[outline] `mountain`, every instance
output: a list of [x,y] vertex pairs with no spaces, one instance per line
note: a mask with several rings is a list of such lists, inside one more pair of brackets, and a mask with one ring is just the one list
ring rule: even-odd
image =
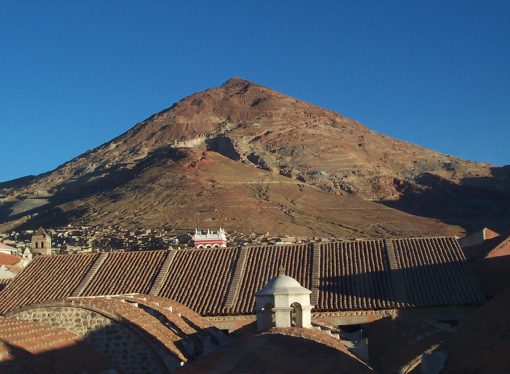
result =
[[95,224],[116,223],[132,226],[160,226],[166,224],[181,229],[224,226],[231,230],[297,234],[301,235],[384,236],[444,234],[461,233],[463,229],[506,216],[509,212],[510,170],[481,163],[475,163],[439,153],[379,134],[351,119],[245,80],[234,77],[218,87],[194,94],[141,122],[120,136],[67,162],[51,172],[0,184],[0,229],[63,224],[70,222]]

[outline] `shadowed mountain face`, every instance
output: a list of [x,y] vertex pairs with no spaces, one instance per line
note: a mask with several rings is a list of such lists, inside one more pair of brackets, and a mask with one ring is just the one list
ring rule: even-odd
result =
[[[360,235],[367,236],[456,233],[462,231],[456,224],[475,227],[494,217],[508,215],[509,170],[445,155],[375,133],[353,120],[247,81],[235,78],[218,87],[194,94],[140,123],[113,140],[68,162],[51,172],[0,184],[0,229],[40,224],[51,225],[69,222],[98,223],[121,223],[126,225],[159,226],[165,224],[188,229],[196,225],[213,227],[221,225],[231,229],[317,235]],[[429,218],[440,218],[443,223]]]

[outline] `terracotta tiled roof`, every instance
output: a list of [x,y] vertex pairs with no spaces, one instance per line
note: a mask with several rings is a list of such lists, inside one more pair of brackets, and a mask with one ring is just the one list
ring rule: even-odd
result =
[[356,374],[373,373],[371,368],[350,353],[340,341],[320,331],[292,327],[294,328],[276,328],[261,334],[246,336],[236,340],[227,347],[197,360],[188,366],[178,370],[182,373],[209,373],[213,374],[220,373],[255,373],[345,373]]
[[483,290],[485,294],[491,297],[496,297],[503,292],[510,288],[510,279],[509,275],[510,263],[510,235],[502,237],[505,239],[486,251],[483,258],[482,258],[470,263],[470,267]]
[[[9,372],[60,373],[91,372],[89,373],[106,372],[113,367],[104,357],[94,351],[75,334],[64,329],[29,321],[12,318],[0,318],[0,373],[5,368]],[[10,371],[13,367],[18,369]]]
[[319,284],[320,290],[317,308],[318,311],[363,309],[390,309],[395,307],[395,296],[390,273],[391,269],[383,240],[343,242],[323,244],[321,250],[320,280]]
[[[473,277],[468,270],[462,251],[454,238],[435,238],[349,241],[323,244],[314,248],[312,244],[246,247],[240,260],[241,248],[176,250],[168,267],[163,267],[168,251],[109,253],[98,267],[82,293],[78,292],[74,296],[100,295],[134,293],[149,293],[157,278],[161,281],[161,288],[155,287],[157,295],[183,304],[204,316],[253,314],[254,293],[279,272],[281,265],[287,274],[298,280],[304,287],[315,290],[317,297],[316,311],[339,311],[388,309],[418,306],[432,306],[483,303],[483,297]],[[6,312],[25,304],[71,296],[99,255],[64,255],[58,256],[37,257],[0,295],[0,312]],[[319,266],[313,266],[313,261],[319,262]],[[239,260],[244,266],[237,266]]]
[[223,314],[223,304],[226,298],[239,250],[234,248],[219,249],[204,249],[182,250],[178,251],[170,267],[167,278],[159,292],[159,296],[166,297],[183,304],[201,314],[207,315],[214,314]]
[[478,261],[483,261],[484,258],[488,256],[494,256],[494,252],[497,252],[498,248],[504,247],[510,243],[510,232],[508,232],[492,238],[487,239],[482,243],[478,245],[468,247],[463,249],[464,254],[468,262],[472,263]]
[[197,332],[197,330],[191,326],[186,323],[177,312],[175,312],[173,308],[167,308],[162,306],[158,303],[151,302],[142,297],[135,297],[123,296],[122,299],[132,303],[137,303],[153,310],[153,312],[157,313],[168,321],[168,326],[172,326],[169,333],[173,341],[179,340],[179,337],[193,334]]
[[106,313],[120,321],[131,324],[139,329],[158,343],[165,347],[165,349],[173,354],[179,359],[185,362],[186,358],[182,352],[176,347],[175,343],[177,339],[169,330],[154,317],[148,313],[130,303],[123,302],[123,299],[110,299],[99,297],[97,298],[81,298],[71,299],[69,305],[65,300],[61,305],[67,305],[74,307],[92,308],[96,311],[102,314]]
[[269,246],[253,247],[249,248],[244,273],[241,279],[238,298],[234,301],[234,305],[229,314],[254,314],[255,299],[253,295],[259,290],[272,278],[278,275],[280,267],[283,267],[285,274],[295,278],[304,288],[311,288],[311,268],[312,246],[308,245],[291,245],[287,246]]
[[184,318],[200,329],[205,329],[209,328],[213,326],[210,321],[191,309],[173,300],[164,297],[148,295],[136,295],[130,296],[137,300],[141,299],[153,305],[154,304],[158,305],[163,308],[170,309],[175,313],[180,314]]
[[508,273],[508,258],[492,258],[496,261],[502,261],[506,267],[505,288],[485,305],[478,309],[464,322],[439,346],[438,350],[446,352],[448,356],[445,366],[440,372],[445,373],[510,373],[510,319],[508,315],[510,308],[510,277]]
[[319,342],[344,354],[351,357],[354,360],[365,366],[368,370],[369,368],[365,363],[347,349],[348,348],[338,339],[329,334],[320,330],[304,328],[295,327],[279,328],[274,327],[269,330],[261,333],[260,335],[281,335],[292,336],[314,341]]
[[444,323],[440,323],[429,315],[407,314],[405,312],[400,314],[395,318],[388,317],[377,320],[371,323],[368,335],[368,345],[370,360],[374,368],[381,373],[408,373],[410,368],[415,366],[421,355],[423,353],[444,340],[451,332],[453,328]]
[[150,288],[155,279],[164,260],[166,253],[165,251],[151,251],[145,252],[141,256],[138,252],[110,253],[82,294],[79,296],[113,295],[115,294],[138,293],[149,293]]
[[[450,334],[436,350],[449,354],[442,373],[510,373],[510,334],[510,319],[508,315],[510,308],[510,240],[484,251],[485,257],[469,264],[478,282],[489,299],[487,303],[474,311],[466,320],[462,320],[458,327]],[[420,367],[414,372],[419,373]]]
[[490,258],[504,256],[508,256],[510,253],[510,233],[508,233],[503,236],[502,234],[503,239],[496,245],[492,248],[490,250],[486,255],[486,258]]
[[12,273],[16,275],[22,272],[23,270],[24,269],[19,267],[15,265],[13,266],[7,266],[8,270]]
[[393,241],[398,265],[397,271],[402,273],[405,285],[405,298],[402,303],[406,306],[455,305],[483,303],[484,298],[476,281],[469,270],[462,251],[454,238],[438,237],[440,238],[416,239],[397,239]]
[[[31,314],[26,312],[33,310],[59,307],[59,311],[68,308],[89,310],[104,316],[115,322],[129,327],[149,343],[152,348],[165,361],[164,355],[172,355],[182,364],[197,354],[200,349],[204,349],[201,337],[208,337],[214,345],[219,346],[223,344],[227,338],[219,330],[204,322],[204,318],[182,305],[170,300],[152,296],[138,294],[121,296],[77,297],[63,299],[50,302],[28,305],[9,313],[9,317],[28,318]],[[190,349],[190,343],[196,345],[195,349]],[[58,319],[54,323],[59,324]],[[91,332],[86,330],[85,334]]]
[[2,313],[15,308],[32,303],[58,299],[63,297],[70,296],[75,288],[88,271],[97,257],[97,254],[82,254],[74,255],[38,256],[34,258],[23,272],[16,276],[16,282],[10,282],[8,286],[0,293],[0,312]]
[[19,257],[3,253],[0,253],[0,265],[7,265],[9,266],[17,264],[21,259]]

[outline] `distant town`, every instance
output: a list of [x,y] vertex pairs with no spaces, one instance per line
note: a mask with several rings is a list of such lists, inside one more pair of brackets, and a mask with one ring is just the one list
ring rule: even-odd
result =
[[[260,245],[297,244],[312,241],[328,241],[328,239],[290,236],[272,236],[268,233],[262,234],[253,233],[249,234],[235,232],[227,233],[220,229],[225,243],[213,242],[217,239],[218,232],[206,229],[203,233],[199,230],[187,233],[163,228],[142,228],[130,229],[118,225],[104,226],[78,226],[68,225],[64,227],[47,228],[43,229],[51,238],[51,254],[64,254],[98,252],[160,250],[193,247],[204,248],[215,245],[220,246]],[[16,230],[0,234],[0,242],[17,249],[19,255],[27,248],[37,252],[32,244],[32,238],[37,230]],[[206,241],[202,244],[192,239],[198,235],[202,235],[201,239]],[[209,231],[209,238],[206,236]]]
[[119,252],[164,251],[179,249],[194,248],[198,249],[255,246],[299,244],[314,241],[329,242],[331,239],[298,237],[292,236],[272,236],[268,233],[264,234],[246,234],[235,232],[229,234],[221,227],[216,230],[207,229],[203,230],[197,229],[193,232],[186,232],[163,228],[143,228],[129,229],[118,225],[102,226],[78,226],[68,225],[64,227],[22,230],[0,233],[0,291],[22,271],[32,260],[34,256],[44,256],[73,254]]

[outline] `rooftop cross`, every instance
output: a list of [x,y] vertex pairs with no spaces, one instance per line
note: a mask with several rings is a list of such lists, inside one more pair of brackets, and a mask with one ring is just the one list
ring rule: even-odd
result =
[[285,275],[285,267],[282,265],[280,265],[279,270],[279,274],[277,275],[281,276]]

